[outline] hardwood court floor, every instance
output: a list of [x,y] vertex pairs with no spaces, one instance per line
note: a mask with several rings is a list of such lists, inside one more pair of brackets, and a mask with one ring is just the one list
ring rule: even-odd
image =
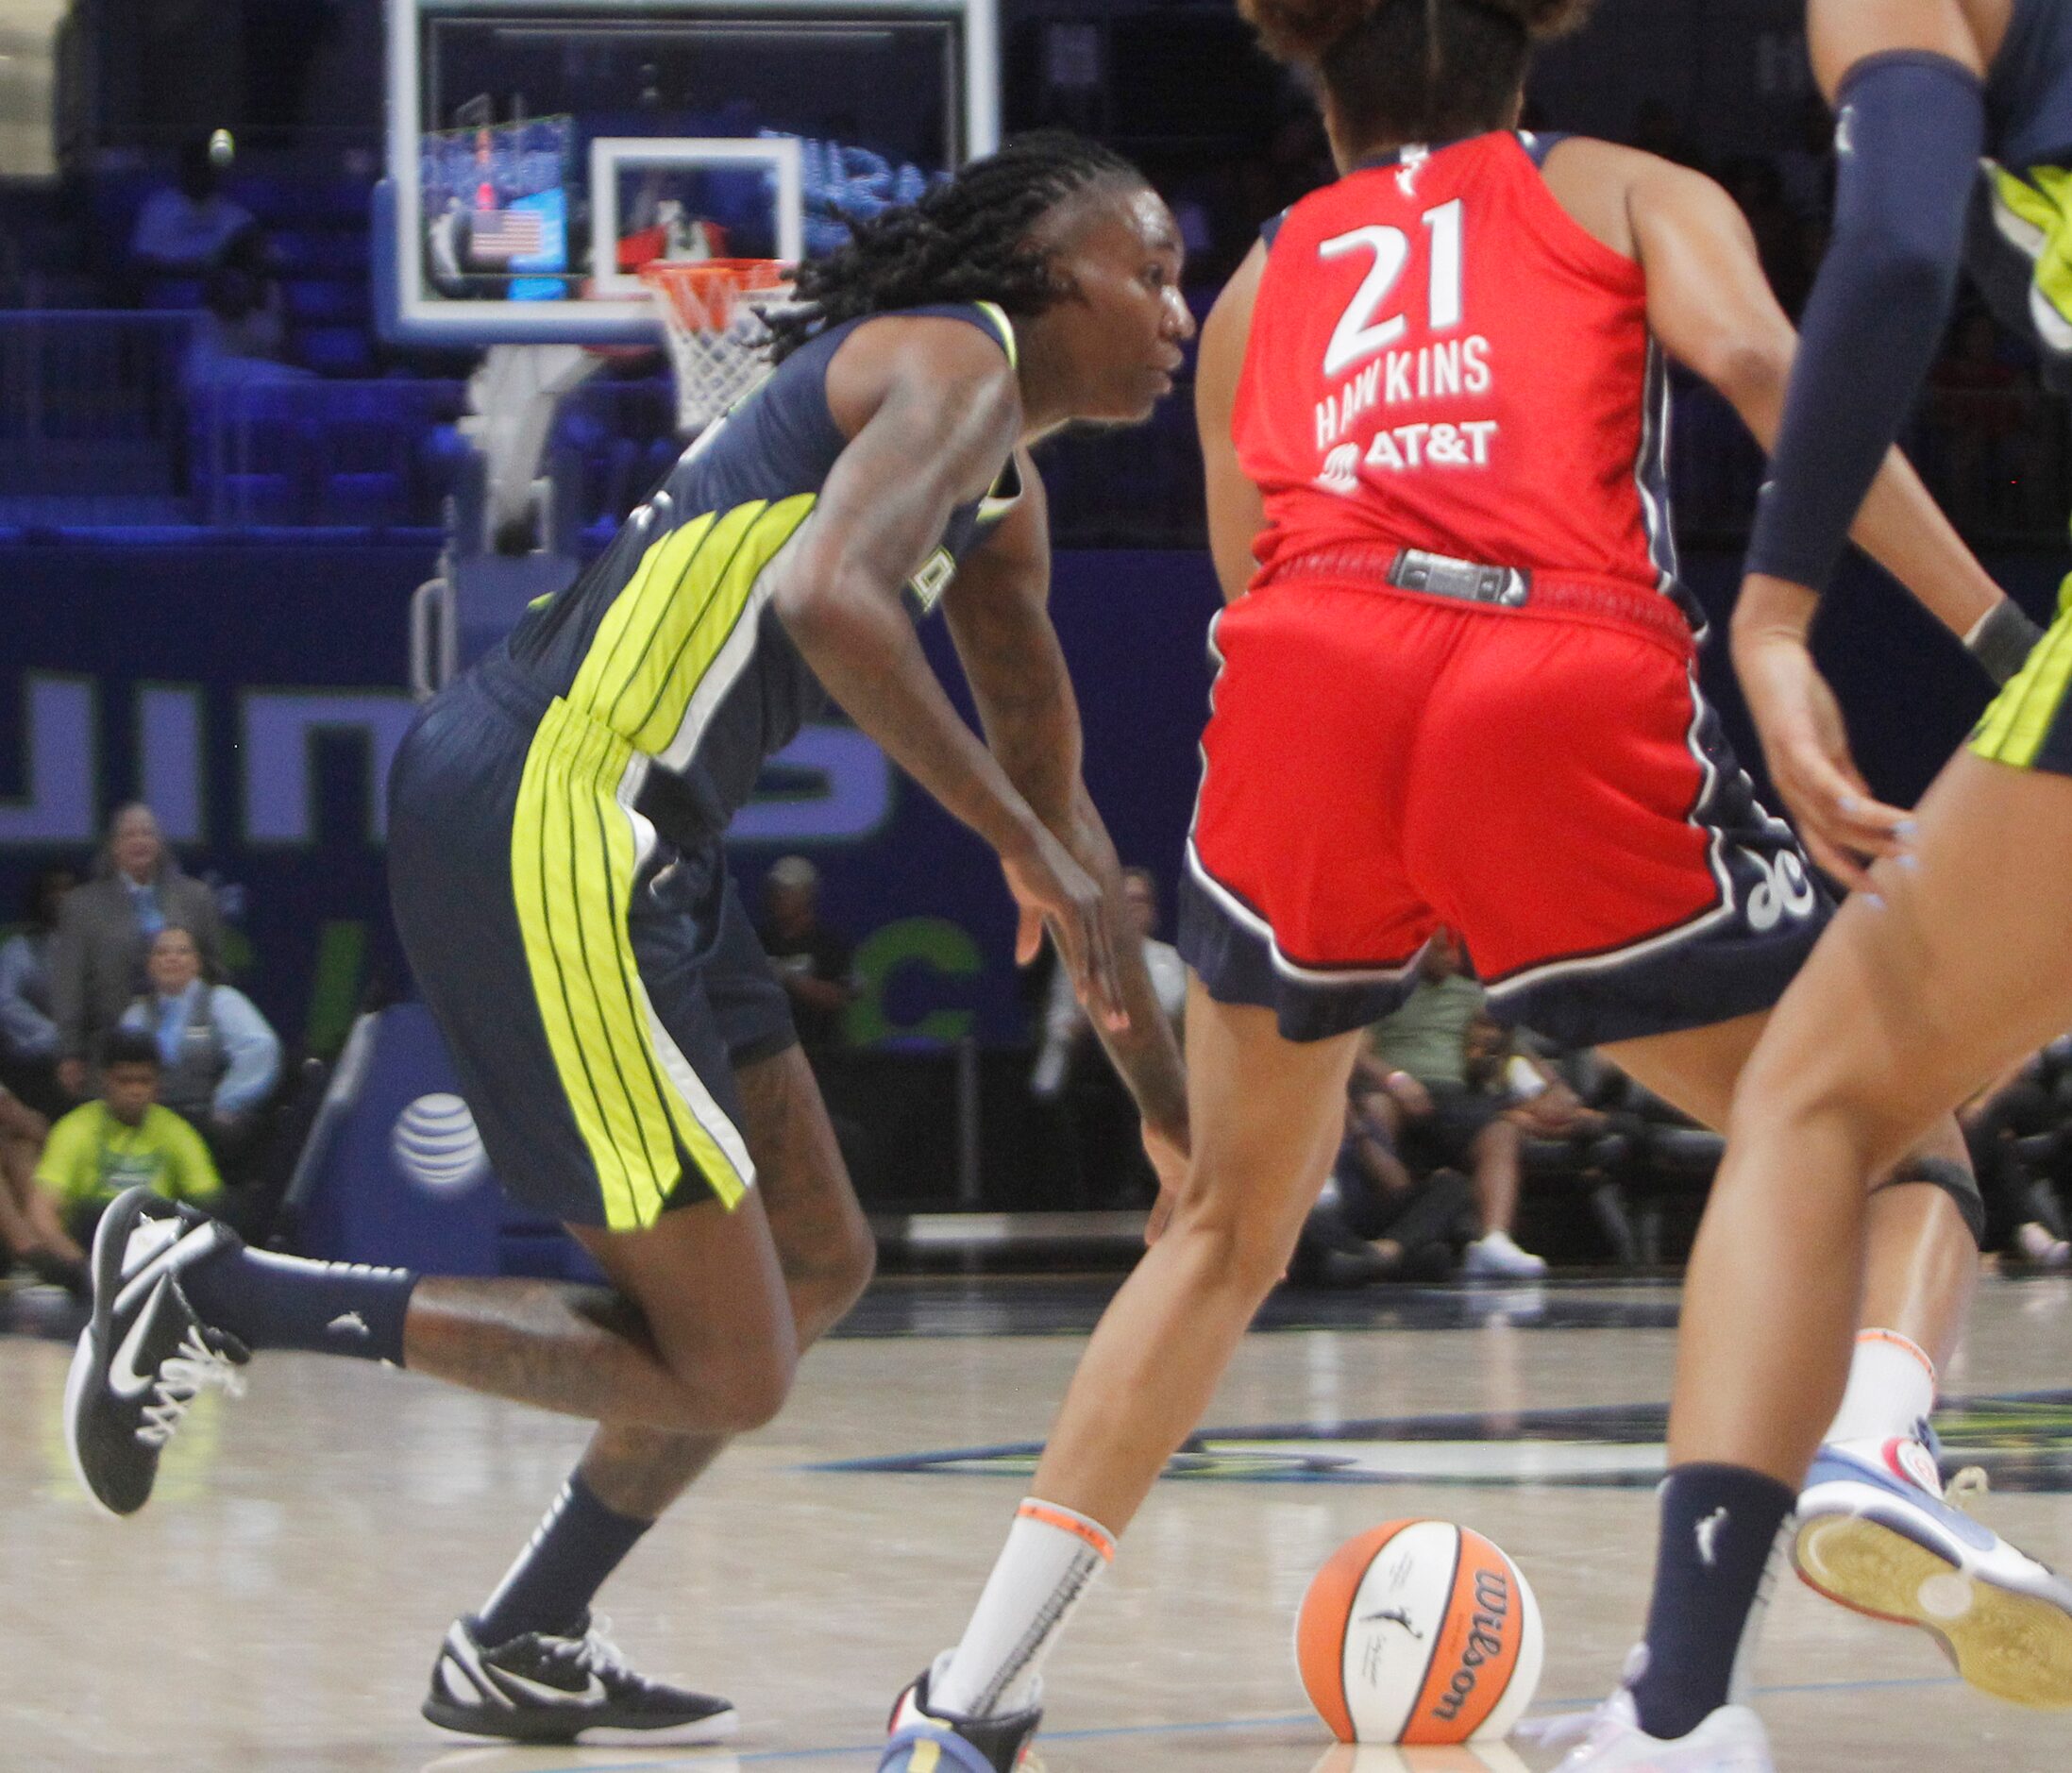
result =
[[[150,1509],[126,1523],[99,1517],[75,1490],[57,1427],[68,1350],[58,1340],[0,1336],[0,1770],[9,1773],[483,1773],[669,1766],[690,1773],[875,1765],[869,1747],[890,1694],[958,1629],[1018,1496],[1025,1460],[1008,1448],[1041,1435],[1107,1282],[1053,1287],[1006,1281],[885,1283],[849,1336],[816,1353],[780,1423],[734,1450],[605,1592],[618,1637],[637,1663],[733,1695],[746,1722],[733,1752],[472,1748],[417,1718],[425,1676],[446,1624],[492,1586],[579,1450],[581,1427],[356,1364],[293,1356],[262,1359],[241,1403],[205,1398],[172,1452]],[[1672,1295],[1658,1288],[1555,1288],[1503,1294],[1425,1293],[1281,1308],[1279,1321],[1329,1326],[1254,1334],[1218,1398],[1190,1478],[1161,1484],[1052,1667],[1049,1773],[1391,1773],[1545,1768],[1547,1749],[1330,1759],[1289,1666],[1289,1623],[1308,1574],[1343,1537],[1382,1519],[1423,1512],[1462,1519],[1503,1543],[1536,1584],[1550,1631],[1541,1712],[1601,1697],[1638,1629],[1652,1548],[1651,1477],[1670,1360]],[[2072,1766],[2072,1714],[2022,1714],[1961,1688],[1925,1639],[1841,1613],[1789,1581],[1773,1614],[1760,1672],[1784,1769],[1925,1766],[2051,1773]],[[1961,1397],[2058,1393],[1948,1416],[1956,1450],[1987,1456],[2004,1491],[1982,1505],[1992,1522],[2058,1566],[2072,1565],[2072,1281],[1990,1281],[1948,1390]]]

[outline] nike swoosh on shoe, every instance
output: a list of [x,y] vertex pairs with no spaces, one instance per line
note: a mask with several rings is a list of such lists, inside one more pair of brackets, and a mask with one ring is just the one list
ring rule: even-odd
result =
[[[167,1270],[198,1259],[221,1241],[221,1229],[215,1221],[208,1221],[192,1228],[160,1252],[134,1274],[126,1276],[114,1303],[114,1310],[121,1312],[146,1283]],[[196,1239],[205,1241],[196,1247]]]
[[156,1290],[141,1309],[116,1352],[109,1371],[108,1384],[118,1396],[128,1399],[138,1396],[157,1380],[158,1369],[155,1362],[149,1372],[140,1372],[136,1364],[136,1356],[145,1341],[167,1290],[172,1284],[170,1276],[160,1276]]
[[589,1674],[587,1688],[580,1692],[572,1691],[535,1681],[514,1672],[485,1663],[484,1668],[493,1680],[519,1697],[548,1703],[596,1709],[609,1700],[608,1691],[596,1673]]

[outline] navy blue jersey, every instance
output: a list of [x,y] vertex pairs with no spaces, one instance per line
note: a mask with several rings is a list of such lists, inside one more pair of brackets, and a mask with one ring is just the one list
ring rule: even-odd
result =
[[[719,833],[752,792],[764,763],[825,705],[825,694],[768,603],[774,586],[766,569],[811,515],[828,475],[848,442],[830,413],[826,386],[827,365],[861,319],[828,329],[791,354],[753,393],[707,429],[575,585],[530,612],[506,643],[505,656],[540,692],[558,699],[641,758],[638,808],[681,847]],[[1019,492],[1011,458],[988,496],[954,509],[935,548],[906,587],[917,618],[931,611],[960,562],[1010,510]],[[1013,326],[996,306],[935,305],[901,311],[901,317],[944,317],[979,327],[1015,361]]]
[[2021,168],[2072,160],[2072,8],[2062,0],[2013,0],[2007,34],[1987,74],[1986,93],[1990,152],[2006,165]]

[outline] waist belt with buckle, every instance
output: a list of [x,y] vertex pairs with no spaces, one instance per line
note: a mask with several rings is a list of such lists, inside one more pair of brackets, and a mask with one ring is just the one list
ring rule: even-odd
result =
[[1526,604],[1531,597],[1532,578],[1529,571],[1455,559],[1414,549],[1400,549],[1385,577],[1395,587],[1514,609]]
[[1343,545],[1304,552],[1281,562],[1270,575],[1269,583],[1305,578],[1378,580],[1397,588],[1508,608],[1521,608],[1532,599],[1532,574],[1527,570],[1453,558],[1408,547],[1393,549],[1369,545]]

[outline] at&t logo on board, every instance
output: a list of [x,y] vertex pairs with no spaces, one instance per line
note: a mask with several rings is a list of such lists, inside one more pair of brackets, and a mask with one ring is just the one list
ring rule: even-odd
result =
[[458,1193],[474,1184],[487,1170],[486,1153],[471,1113],[462,1097],[448,1092],[431,1092],[414,1099],[399,1115],[391,1135],[391,1149],[401,1170],[418,1184],[435,1194]]

